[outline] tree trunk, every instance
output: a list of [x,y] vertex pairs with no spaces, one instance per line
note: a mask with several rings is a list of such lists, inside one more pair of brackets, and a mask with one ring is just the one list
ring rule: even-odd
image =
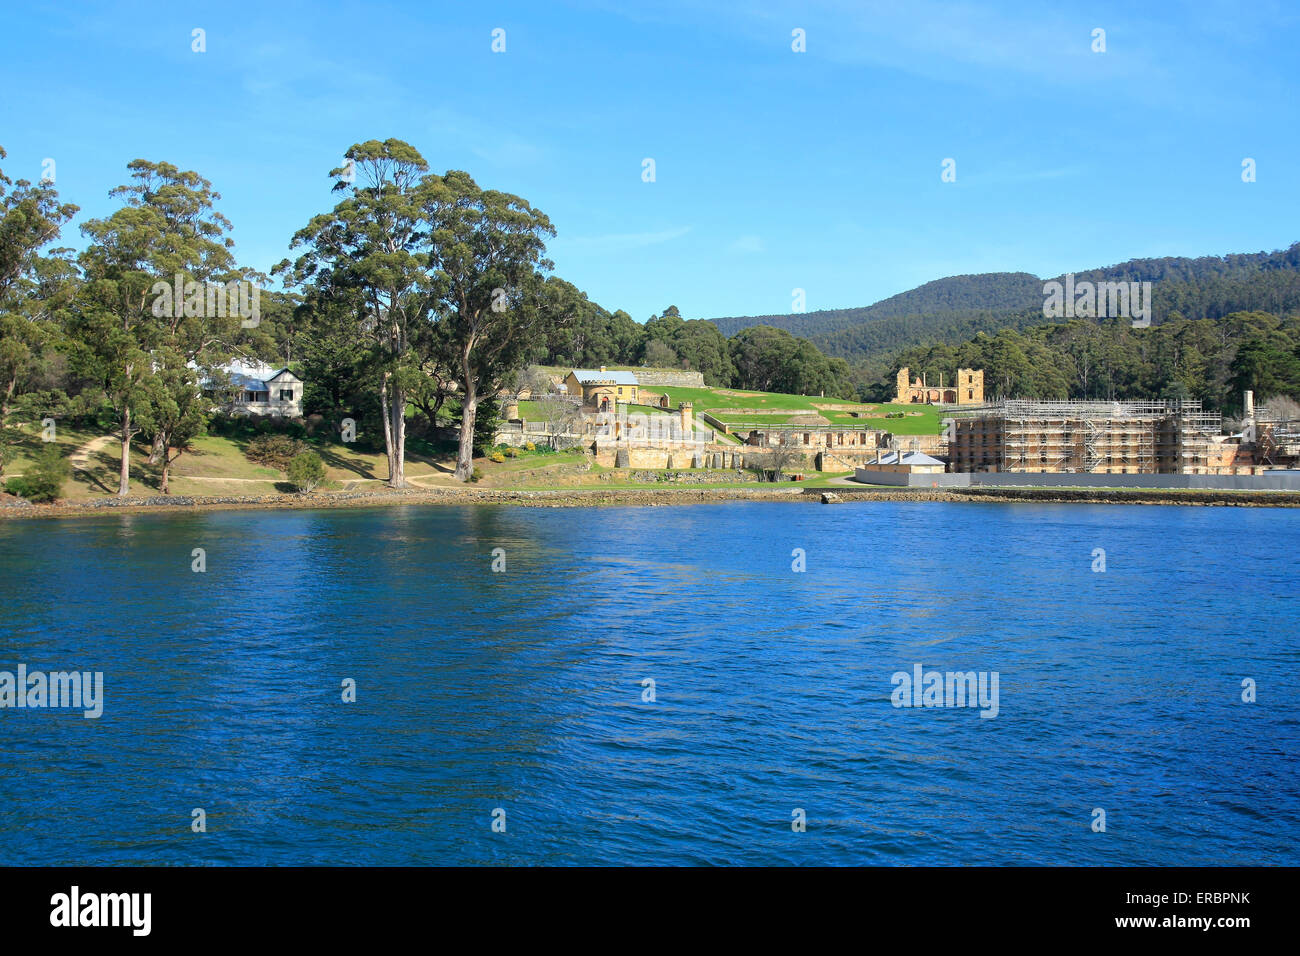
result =
[[0,428],[4,425],[8,417],[11,402],[16,389],[17,375],[15,374],[7,384],[3,401],[4,402],[0,402]]
[[458,456],[455,477],[462,481],[468,481],[472,474],[473,445],[477,403],[476,382],[467,375],[465,379]]
[[388,385],[389,373],[384,372],[381,382],[381,415],[384,433],[386,458],[389,470],[389,481],[391,485],[394,461],[393,456],[393,442]]
[[393,390],[393,397],[390,412],[392,419],[391,431],[393,435],[393,464],[390,468],[390,485],[395,488],[407,487],[404,473],[405,417],[405,408],[406,402],[405,389],[396,385]]
[[381,413],[383,417],[386,452],[389,472],[388,485],[393,488],[405,488],[404,469],[404,421],[405,399],[404,390],[394,385],[390,396],[389,383],[390,373],[385,372],[381,389]]
[[165,495],[169,495],[169,474],[171,462],[170,451],[169,447],[163,447],[161,462],[162,466],[161,479],[161,493]]
[[121,461],[118,496],[127,496],[129,492],[130,443],[131,435],[130,427],[131,421],[130,407],[123,409],[121,431]]

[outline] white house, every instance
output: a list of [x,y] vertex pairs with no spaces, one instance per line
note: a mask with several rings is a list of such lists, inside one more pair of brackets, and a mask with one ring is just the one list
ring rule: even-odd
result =
[[[218,369],[230,377],[232,385],[236,390],[233,400],[223,405],[223,411],[232,415],[254,414],[273,417],[302,418],[302,381],[286,368],[277,368],[252,361],[236,360]],[[212,394],[216,389],[205,384],[205,393]]]

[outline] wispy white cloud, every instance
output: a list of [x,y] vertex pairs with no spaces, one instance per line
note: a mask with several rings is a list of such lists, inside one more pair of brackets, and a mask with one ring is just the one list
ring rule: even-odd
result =
[[504,167],[533,165],[545,158],[546,150],[505,126],[444,108],[439,108],[433,111],[429,121],[430,130],[438,140],[458,145],[491,164]]
[[747,234],[739,237],[731,243],[728,247],[730,251],[743,254],[754,254],[764,252],[766,249],[765,243],[760,236],[752,234]]
[[557,238],[552,244],[557,247],[567,247],[577,250],[592,250],[597,249],[617,251],[647,247],[673,241],[682,237],[691,231],[691,227],[685,226],[665,230],[645,232],[610,234],[594,236],[575,236]]
[[[813,7],[807,35],[810,50],[816,45],[819,55],[841,63],[878,65],[929,78],[994,83],[1014,77],[1031,77],[1054,86],[1120,79],[1155,82],[1165,74],[1156,57],[1149,56],[1140,39],[1151,34],[1125,29],[1130,23],[1100,23],[1046,7],[1022,10],[946,0],[912,0],[908,3],[852,0],[833,0]],[[1108,28],[1110,47],[1119,40],[1123,53],[1093,53],[1092,30],[1096,27]]]
[[[1191,31],[1171,28],[1169,20],[1135,6],[1121,11],[1059,8],[1040,4],[994,4],[955,0],[812,0],[798,5],[751,2],[741,10],[728,0],[669,0],[657,6],[655,22],[707,23],[714,29],[743,36],[747,41],[775,51],[788,51],[792,27],[805,29],[808,57],[852,67],[876,67],[929,80],[1010,92],[1032,92],[1036,87],[1023,87],[1027,79],[1044,88],[1079,88],[1121,91],[1127,101],[1178,98],[1186,81],[1175,81],[1177,63],[1205,62],[1222,36],[1211,19]],[[1284,23],[1291,17],[1272,0],[1246,20]],[[1107,53],[1094,53],[1092,31],[1099,26],[1107,32]],[[639,21],[643,15],[623,12],[600,0],[587,0],[587,5]],[[1253,38],[1260,31],[1242,26],[1241,32]]]

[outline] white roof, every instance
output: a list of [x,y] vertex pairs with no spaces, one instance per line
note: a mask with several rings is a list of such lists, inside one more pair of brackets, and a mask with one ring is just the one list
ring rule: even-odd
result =
[[[296,376],[285,367],[277,367],[254,361],[237,359],[216,368],[229,376],[234,385],[256,391],[267,391],[267,383],[274,381],[282,376],[287,376],[296,380]],[[187,366],[197,369],[197,362],[190,361]]]
[[[902,453],[902,465],[944,465],[942,461],[918,451],[907,451]],[[890,452],[881,456],[878,463],[883,464],[898,464],[898,452]]]
[[266,380],[272,378],[284,369],[281,367],[275,367],[260,362],[236,359],[220,367],[222,371],[232,375],[238,374],[254,378]]
[[629,371],[595,370],[587,370],[573,369],[572,373],[582,385],[592,382],[612,382],[618,385],[626,385],[637,386],[638,382],[635,374]]

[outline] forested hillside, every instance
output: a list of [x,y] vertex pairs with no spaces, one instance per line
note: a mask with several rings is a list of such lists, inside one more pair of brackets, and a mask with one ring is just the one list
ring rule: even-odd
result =
[[[898,364],[898,353],[920,346],[960,342],[982,333],[993,334],[1004,328],[1022,331],[1054,323],[1042,315],[1044,281],[1026,273],[994,273],[937,280],[865,308],[790,315],[715,319],[716,323],[727,335],[753,324],[771,325],[807,338],[828,354],[848,361],[854,368],[854,379],[865,389],[884,382]],[[1156,325],[1179,319],[1216,319],[1240,312],[1266,312],[1280,316],[1300,312],[1300,246],[1299,242],[1285,250],[1215,257],[1138,259],[1103,268],[1075,272],[1076,281],[1152,281],[1152,322]]]
[[604,365],[642,365],[699,370],[708,385],[852,398],[858,393],[848,363],[828,357],[807,340],[780,329],[757,326],[727,339],[713,322],[684,319],[675,305],[641,325],[621,310],[612,313],[588,299],[585,293],[566,281],[551,276],[543,292],[549,310],[565,317],[532,352],[532,360],[540,365],[595,368]]
[[[1021,330],[1003,329],[993,334],[981,333],[961,343],[913,347],[898,354],[894,366],[905,365],[917,373],[949,374],[957,367],[983,368],[988,398],[1091,399],[1200,398],[1207,406],[1233,414],[1240,410],[1242,389],[1253,389],[1261,401],[1278,396],[1300,396],[1300,317],[1281,319],[1265,312],[1237,312],[1218,319],[1173,318],[1158,326],[1135,330],[1127,320],[1075,320]],[[892,385],[879,384],[867,390],[867,397],[880,400],[893,394]]]
[[716,318],[711,320],[728,337],[745,328],[762,325],[785,329],[795,334],[817,341],[858,325],[887,318],[978,311],[1001,313],[1021,311],[1041,307],[1043,281],[1028,273],[990,273],[958,276],[933,281],[865,307],[766,316]]

